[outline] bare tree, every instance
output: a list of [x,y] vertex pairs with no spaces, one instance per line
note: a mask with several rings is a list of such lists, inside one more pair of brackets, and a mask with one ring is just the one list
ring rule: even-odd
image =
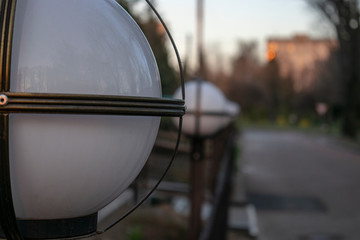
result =
[[339,41],[341,65],[341,75],[345,93],[344,119],[342,131],[345,136],[355,139],[357,137],[360,103],[360,65],[360,24],[359,16],[360,18],[359,4],[358,0],[308,0],[308,3],[320,11],[330,22],[335,28],[338,40]]

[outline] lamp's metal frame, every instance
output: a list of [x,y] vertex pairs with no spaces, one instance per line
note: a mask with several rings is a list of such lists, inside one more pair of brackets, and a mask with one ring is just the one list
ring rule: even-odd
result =
[[[41,114],[74,114],[97,115],[120,115],[143,116],[156,116],[179,117],[179,131],[174,153],[164,173],[151,191],[133,208],[108,227],[103,231],[97,233],[100,234],[110,229],[144,202],[161,182],[174,159],[180,140],[182,121],[182,117],[185,113],[185,96],[183,71],[178,51],[171,35],[166,25],[156,10],[148,0],[145,0],[157,16],[164,27],[169,37],[177,58],[179,67],[182,91],[182,99],[173,99],[142,97],[76,94],[29,93],[19,92],[10,92],[10,75],[12,42],[16,5],[16,0],[0,0],[0,39],[1,43],[0,48],[0,89],[0,226],[8,240],[34,239],[38,237],[34,236],[24,236],[19,230],[22,226],[23,221],[16,219],[12,197],[11,184],[9,154],[9,114],[20,113],[26,114],[30,113]],[[70,225],[81,224],[84,219],[82,218],[71,219]],[[90,218],[90,222],[87,227],[93,229],[94,220],[98,214],[93,214]],[[79,235],[87,234],[86,230],[83,232],[74,233],[72,237]],[[50,223],[50,226],[54,226],[60,222],[56,220]],[[88,234],[97,234],[94,231]],[[45,222],[40,220],[40,225]],[[49,238],[48,235],[43,238]]]

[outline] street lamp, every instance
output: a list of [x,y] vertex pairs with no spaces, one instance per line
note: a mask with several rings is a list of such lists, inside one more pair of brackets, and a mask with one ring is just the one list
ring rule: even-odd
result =
[[[187,112],[184,118],[182,129],[183,133],[190,137],[192,141],[191,160],[191,211],[190,222],[189,239],[194,240],[198,239],[201,227],[201,208],[203,200],[203,178],[204,168],[203,164],[204,154],[204,141],[205,139],[213,136],[228,125],[238,114],[238,108],[236,104],[228,101],[220,89],[213,84],[200,78],[197,78],[186,83],[185,85]],[[180,96],[182,89],[180,87],[174,94],[175,99]]]
[[0,112],[0,224],[7,239],[71,237],[94,233],[97,227],[97,212],[111,202],[125,190],[136,177],[144,165],[152,149],[157,133],[161,116],[179,117],[180,126],[185,109],[183,99],[162,99],[159,73],[152,51],[142,32],[131,17],[113,0],[91,0],[83,1],[39,0],[29,1],[1,0],[0,5],[1,51]]
[[[238,104],[227,100],[221,90],[213,84],[200,78],[193,79],[195,80],[190,81],[185,84],[185,90],[187,98],[186,100],[187,112],[184,118],[182,129],[183,133],[193,138],[207,138],[212,136],[225,127],[237,116],[240,110]],[[179,88],[174,94],[175,98],[181,97],[182,88]]]
[[233,122],[236,120],[240,113],[241,109],[238,103],[227,100],[225,108],[226,108],[225,111],[227,116],[225,118],[223,122],[223,126],[225,126],[232,122]]

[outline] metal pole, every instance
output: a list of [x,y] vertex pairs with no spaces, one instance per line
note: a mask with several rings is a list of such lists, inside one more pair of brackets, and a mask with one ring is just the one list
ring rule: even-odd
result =
[[197,3],[197,42],[198,58],[198,62],[199,66],[198,73],[201,77],[205,78],[206,71],[205,70],[204,54],[203,47],[203,36],[204,16],[203,12],[204,8],[204,1],[202,0],[198,0]]
[[189,234],[189,240],[198,240],[200,232],[202,223],[201,222],[201,210],[203,199],[203,170],[204,160],[203,162],[204,156],[204,143],[203,139],[198,138],[194,138],[192,143],[191,162],[191,193],[190,191],[191,205],[190,223]]
[[190,197],[191,203],[191,207],[189,233],[189,240],[196,240],[199,238],[201,227],[201,210],[203,198],[203,191],[202,187],[203,173],[204,143],[204,139],[199,137],[200,133],[201,102],[202,96],[202,86],[201,88],[202,81],[199,77],[197,80],[196,97],[195,125],[195,135],[192,140],[191,161],[190,177],[191,187]]

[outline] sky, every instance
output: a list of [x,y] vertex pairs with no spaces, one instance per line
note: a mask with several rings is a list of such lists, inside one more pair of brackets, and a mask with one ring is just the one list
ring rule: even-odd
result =
[[[333,35],[332,30],[314,9],[313,9],[303,0],[204,0],[204,46],[208,53],[209,61],[216,61],[216,59],[223,59],[224,65],[228,66],[238,49],[238,45],[239,41],[249,41],[254,40],[258,42],[258,53],[260,60],[265,60],[265,46],[266,40],[270,37],[290,37],[296,34],[309,34],[314,37],[328,37]],[[190,57],[193,61],[193,66],[196,66],[196,0],[156,0],[158,10],[168,26],[178,47],[180,53],[183,58],[190,52]]]

